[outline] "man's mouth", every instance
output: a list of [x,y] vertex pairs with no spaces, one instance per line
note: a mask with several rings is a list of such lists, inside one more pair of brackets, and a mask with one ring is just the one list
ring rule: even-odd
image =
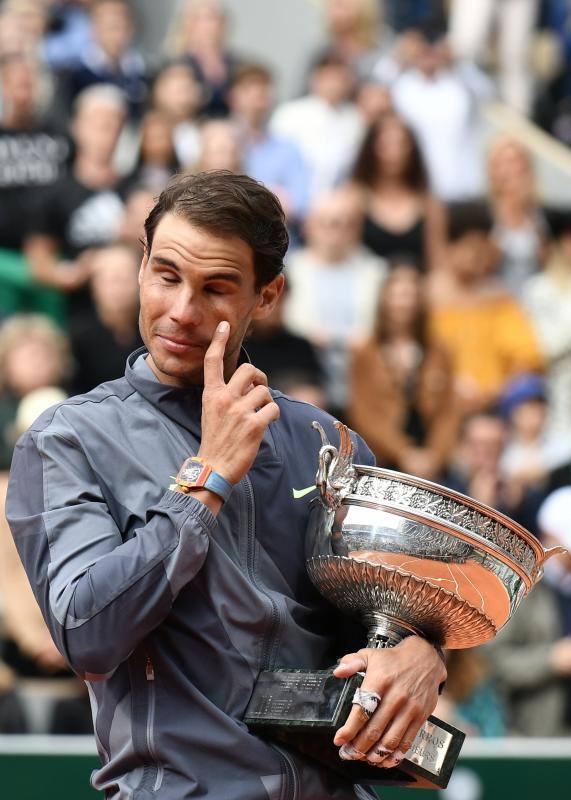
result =
[[156,333],[156,337],[159,338],[164,347],[171,352],[181,354],[188,353],[193,350],[205,350],[207,346],[202,341],[194,339],[190,339],[176,335]]

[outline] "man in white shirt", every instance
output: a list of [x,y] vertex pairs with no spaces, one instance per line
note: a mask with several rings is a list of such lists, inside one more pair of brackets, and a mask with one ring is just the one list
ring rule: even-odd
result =
[[432,190],[439,199],[445,202],[461,202],[481,196],[485,191],[485,167],[483,153],[479,138],[479,107],[481,102],[491,98],[493,92],[491,83],[473,64],[452,63],[447,42],[441,38],[431,42],[425,37],[419,39],[415,65],[401,73],[391,87],[395,109],[405,120],[417,136],[426,161]]
[[274,113],[270,122],[270,129],[273,134],[294,141],[298,146],[310,169],[310,196],[314,198],[337,185],[349,175],[364,134],[365,124],[355,104],[349,100],[353,87],[353,77],[350,69],[339,56],[328,54],[319,59],[314,66],[310,78],[310,92],[304,97],[281,104]]

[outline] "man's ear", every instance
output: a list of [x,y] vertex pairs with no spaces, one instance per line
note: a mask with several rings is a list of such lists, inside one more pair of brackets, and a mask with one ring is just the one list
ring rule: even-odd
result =
[[139,286],[140,286],[142,282],[143,272],[148,263],[149,259],[148,253],[145,250],[141,263],[138,274],[138,280]]
[[260,291],[258,301],[255,309],[252,315],[253,320],[263,319],[268,318],[275,308],[284,289],[285,281],[283,274],[280,274],[269,283],[263,286]]

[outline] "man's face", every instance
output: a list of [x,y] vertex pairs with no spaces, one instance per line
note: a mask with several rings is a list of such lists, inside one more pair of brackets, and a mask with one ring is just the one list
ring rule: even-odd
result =
[[482,471],[487,471],[493,474],[496,472],[503,450],[506,438],[505,424],[499,419],[490,417],[480,416],[472,419],[467,425],[464,437],[463,446],[465,462],[471,474]]
[[353,87],[353,82],[351,74],[348,68],[340,64],[338,65],[329,65],[318,67],[314,72],[311,78],[311,88],[313,93],[324,100],[332,106],[336,106],[348,100]]
[[141,335],[150,355],[150,365],[162,382],[182,387],[202,384],[204,356],[218,324],[225,319],[230,325],[230,334],[225,353],[225,373],[228,378],[236,367],[241,345],[251,321],[270,314],[282,290],[283,278],[279,276],[260,290],[255,289],[254,255],[250,246],[240,238],[233,236],[224,238],[196,227],[178,215],[169,213],[162,218],[156,228],[150,253],[143,260],[139,275],[141,311],[140,316]]
[[118,106],[101,98],[92,98],[82,104],[77,111],[72,124],[72,131],[77,148],[84,154],[89,154],[92,158],[100,163],[106,163],[112,158],[125,121],[124,114]]
[[94,31],[94,37],[104,51],[110,58],[117,59],[121,57],[132,41],[134,31],[132,18],[128,7],[122,3],[110,0],[95,8],[92,16]]
[[234,86],[230,94],[230,100],[232,111],[239,116],[243,117],[247,120],[251,120],[257,122],[265,120],[269,113],[272,105],[272,88],[270,82],[260,77],[252,77],[241,81]]

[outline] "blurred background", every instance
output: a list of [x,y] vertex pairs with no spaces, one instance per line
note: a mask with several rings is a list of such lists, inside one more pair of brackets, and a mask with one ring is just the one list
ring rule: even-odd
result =
[[[286,263],[287,291],[275,315],[252,330],[246,349],[277,389],[330,410],[365,437],[380,464],[449,485],[509,514],[549,545],[571,545],[571,3],[563,0],[21,0],[0,1],[0,501],[3,505],[13,443],[43,409],[123,374],[126,356],[139,346],[137,284],[144,218],[174,172],[223,169],[247,173],[272,189],[283,203],[292,240]],[[503,797],[517,785],[517,797],[563,797],[571,782],[571,555],[547,561],[545,578],[500,636],[487,647],[450,653],[448,685],[436,713],[469,733],[465,758],[445,796],[457,800]],[[94,796],[74,758],[93,762],[92,728],[86,689],[68,670],[43,623],[0,513],[0,767],[14,798],[73,797]],[[53,782],[32,759],[61,756]]]

